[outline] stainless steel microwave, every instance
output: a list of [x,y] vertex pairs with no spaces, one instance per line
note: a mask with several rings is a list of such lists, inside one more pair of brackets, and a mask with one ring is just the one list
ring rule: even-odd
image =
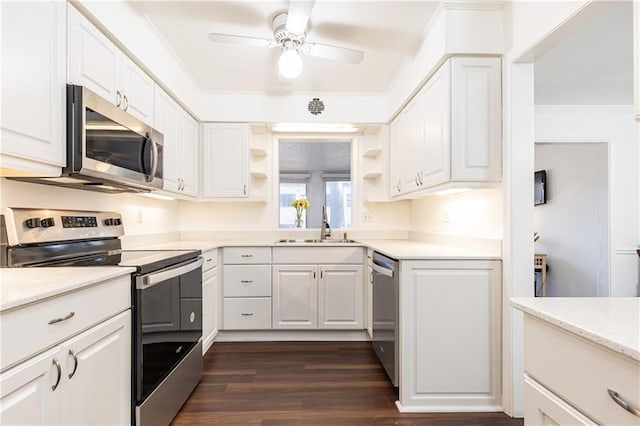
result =
[[128,192],[146,192],[156,189],[163,189],[163,135],[146,124],[84,87],[67,84],[67,162],[60,177],[20,179],[36,182],[111,193]]

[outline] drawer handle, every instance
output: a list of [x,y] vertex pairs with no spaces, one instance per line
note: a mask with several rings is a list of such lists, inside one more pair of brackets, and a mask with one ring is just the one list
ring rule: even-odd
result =
[[241,257],[244,258],[250,258],[254,256],[251,254],[241,254]]
[[253,280],[241,280],[241,284],[242,283],[248,284],[253,283]]
[[55,391],[57,388],[60,382],[61,376],[61,367],[59,361],[55,358],[54,357],[52,361],[55,366],[56,366],[57,372],[57,378],[55,383],[52,387],[52,391]]
[[248,316],[253,316],[253,313],[241,313],[241,316],[250,317]]
[[212,258],[208,258],[207,257],[206,262],[211,262],[212,260]]
[[72,356],[74,360],[74,366],[72,371],[68,374],[68,378],[71,379],[74,375],[76,372],[78,365],[78,359],[76,355],[73,351],[74,350],[69,349],[68,355]]
[[615,391],[611,389],[608,389],[608,394],[617,404],[630,413],[640,418],[640,410],[632,405],[634,404],[627,401],[622,397]]
[[49,325],[57,323],[62,322],[71,318],[75,315],[75,312],[70,312],[70,313],[63,317],[53,319],[48,322]]

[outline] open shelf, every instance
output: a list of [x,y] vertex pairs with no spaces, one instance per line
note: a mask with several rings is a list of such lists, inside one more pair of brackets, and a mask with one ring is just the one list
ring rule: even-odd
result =
[[377,157],[381,154],[382,150],[381,148],[368,148],[370,149],[366,149],[363,154],[364,157],[373,158]]
[[376,179],[382,176],[382,174],[383,173],[375,171],[377,172],[369,172],[363,175],[363,179],[371,180]]
[[259,147],[251,147],[250,150],[251,154],[255,157],[258,158],[262,158],[267,156],[267,152],[266,149]]

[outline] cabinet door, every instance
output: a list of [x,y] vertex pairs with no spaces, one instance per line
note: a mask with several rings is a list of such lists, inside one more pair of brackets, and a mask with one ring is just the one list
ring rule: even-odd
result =
[[499,58],[455,58],[451,60],[452,82],[451,94],[452,104],[452,126],[451,130],[452,144],[452,180],[457,181],[499,181],[501,177],[501,150],[502,146],[501,129],[501,62]]
[[401,340],[400,353],[404,373],[401,372],[400,388],[401,404],[407,407],[428,405],[439,410],[450,410],[456,407],[500,406],[501,362],[500,354],[501,294],[500,261],[464,261],[401,261],[400,326],[400,335],[410,333],[414,338]]
[[248,125],[240,124],[208,124],[204,126],[203,151],[203,197],[233,197],[242,198],[248,196],[248,185],[249,175],[248,171],[249,151],[249,130]]
[[65,360],[63,380],[67,381],[61,416],[62,424],[69,425],[110,424],[129,424],[131,416],[131,312],[128,310],[115,317],[92,328],[62,345],[62,355]]
[[320,278],[318,286],[318,320],[319,328],[326,329],[364,329],[363,304],[364,300],[363,277],[363,265],[320,265]]
[[218,319],[218,268],[217,267],[208,271],[203,274],[203,288],[202,307],[203,311],[202,315],[203,321],[203,354],[206,353],[213,343],[213,340],[217,332],[218,324],[217,317]]
[[402,142],[404,138],[404,115],[402,111],[390,125],[390,196],[395,197],[401,195],[402,191],[401,175],[403,164],[403,157],[405,153],[402,148]]
[[173,100],[162,89],[156,90],[154,114],[154,127],[163,134],[163,189],[167,191],[176,192],[180,192],[181,185],[180,176],[180,159],[183,154],[180,149],[179,130],[179,118],[177,106]]
[[450,110],[451,106],[450,95],[451,80],[450,75],[450,63],[446,62],[440,69],[427,83],[419,95],[422,103],[421,111],[423,126],[423,136],[418,143],[416,152],[418,175],[418,185],[420,189],[448,182],[451,177],[451,148],[450,125],[451,115]]
[[[22,175],[60,176],[60,166],[65,165],[66,142],[64,135],[66,93],[65,60],[66,56],[65,21],[66,6],[64,2],[43,1],[39,2],[3,2],[1,18],[1,46],[2,50],[1,73],[1,137],[2,169],[22,171]],[[31,160],[27,163],[18,159]]]
[[273,265],[273,292],[272,296],[273,316],[272,325],[274,329],[317,329],[318,321],[317,298],[317,265]]
[[182,111],[181,120],[181,140],[180,165],[181,177],[183,180],[183,187],[182,192],[187,195],[198,196],[199,160],[199,134],[198,130],[199,126],[196,120],[189,116],[186,112]]
[[[57,369],[55,362],[62,363],[58,347],[46,352],[16,366],[0,375],[0,424],[7,425],[48,425],[60,423],[60,407],[61,395],[64,391],[62,371]],[[56,389],[51,388],[58,382]]]
[[121,107],[126,111],[151,126],[155,125],[153,121],[154,107],[154,81],[134,63],[123,55],[120,55],[121,63],[119,69],[119,87],[122,93],[122,103]]
[[117,47],[92,24],[74,7],[68,4],[68,77],[70,83],[87,87],[92,91],[120,107],[122,103],[122,92],[118,87],[118,75],[122,54]]
[[421,149],[424,136],[424,131],[423,127],[424,117],[423,110],[424,100],[422,96],[418,95],[405,107],[405,132],[402,147],[404,154],[403,160],[401,166],[400,179],[402,183],[402,193],[409,193],[415,191],[418,187],[418,180],[417,175],[419,170]]

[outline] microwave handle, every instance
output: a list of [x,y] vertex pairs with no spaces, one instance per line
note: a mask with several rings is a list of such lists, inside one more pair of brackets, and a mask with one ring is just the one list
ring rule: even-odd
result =
[[147,134],[147,139],[152,145],[152,165],[150,173],[146,178],[147,182],[151,182],[154,179],[157,172],[158,166],[158,149],[156,144],[153,140],[149,134]]

